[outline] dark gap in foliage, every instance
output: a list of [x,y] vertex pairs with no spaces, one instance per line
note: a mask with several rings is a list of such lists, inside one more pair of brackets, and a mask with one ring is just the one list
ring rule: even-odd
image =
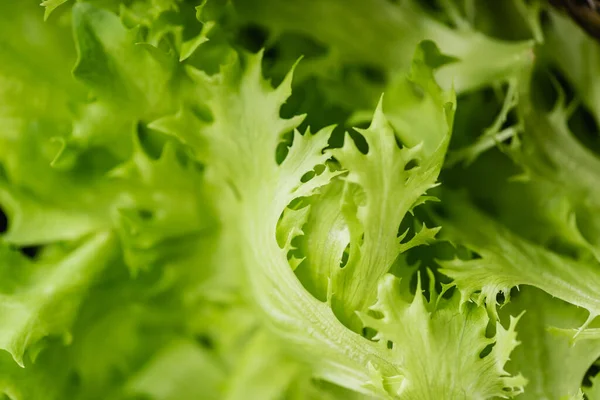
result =
[[546,69],[536,68],[532,74],[531,85],[532,89],[531,92],[532,104],[535,104],[535,107],[543,111],[547,112],[551,111],[556,104],[558,98],[558,94],[552,79],[554,78],[559,82],[565,80],[557,69]]
[[414,294],[415,293],[416,293],[418,281],[419,281],[419,275],[421,275],[421,288],[427,287],[423,285],[424,282],[422,278],[426,275],[421,272],[418,272],[413,274],[410,278],[409,287],[410,293]]
[[303,60],[298,67],[299,70],[304,69],[304,65],[310,65],[310,60],[325,56],[329,50],[327,46],[305,35],[287,32],[277,36],[277,41],[265,49],[262,62],[263,70],[265,74],[272,82],[276,86],[280,84],[283,79],[297,61],[301,58]]
[[569,128],[576,138],[586,147],[592,151],[597,155],[600,156],[600,131],[595,119],[586,107],[581,106],[577,108],[568,122]]
[[[575,96],[575,91],[568,80],[562,72],[557,68],[551,68],[551,72],[553,76],[556,80],[560,87],[564,92],[565,96],[565,100],[567,104],[573,100]],[[558,94],[558,88],[553,87],[556,93]]]
[[[427,302],[431,301],[432,294],[430,290],[430,284],[431,278],[427,272],[426,268],[422,267],[414,274],[413,273],[413,278],[415,282],[414,291],[411,284],[411,292],[416,296],[422,295],[426,300]],[[418,283],[419,276],[421,281],[421,293],[417,293],[417,288],[416,284]]]
[[140,144],[147,156],[157,161],[161,156],[165,143],[169,140],[168,136],[160,132],[153,130],[149,129],[144,123],[140,122],[137,125],[137,132]]
[[474,92],[461,95],[458,99],[459,108],[457,106],[454,122],[454,126],[450,144],[450,149],[455,149],[462,148],[471,144],[491,125],[502,107],[502,101],[494,90],[490,88],[486,88]]
[[328,102],[323,92],[322,81],[316,78],[306,78],[298,86],[296,81],[291,95],[282,106],[280,110],[280,117],[285,119],[300,115],[307,115],[302,123],[298,126],[298,130],[303,132],[310,127],[311,132],[316,132],[325,127],[335,125],[336,127],[332,136],[329,140],[330,147],[335,148],[341,147],[344,139],[345,133],[344,124],[352,112],[339,106],[334,105]]
[[326,165],[322,164],[319,164],[315,166],[313,170],[315,171],[316,175],[321,175],[327,169]]
[[304,183],[308,182],[309,181],[314,178],[316,174],[315,171],[312,170],[307,172],[301,177],[301,182]]
[[501,126],[501,130],[504,129],[508,128],[515,125],[519,123],[519,118],[517,110],[513,109],[514,110],[509,111],[507,115],[506,120]]
[[388,340],[387,343],[387,348],[391,350],[393,349],[394,345],[394,343],[393,342]]
[[290,63],[289,67],[301,57],[308,60],[325,56],[328,52],[328,48],[326,44],[320,42],[308,36],[301,34],[289,32],[286,32],[278,36],[278,40],[271,48],[275,50],[277,55],[280,55],[283,60]]
[[205,334],[200,334],[195,337],[195,341],[202,347],[206,349],[211,350],[215,348],[215,344],[213,340],[209,335]]
[[284,161],[287,156],[289,152],[289,148],[291,147],[293,143],[294,131],[288,131],[282,135],[281,141],[276,148],[276,152],[275,156],[277,164],[280,165]]
[[540,26],[541,26],[543,32],[547,32],[548,29],[551,24],[550,14],[547,9],[542,9],[542,10],[539,15]]
[[212,113],[212,112],[208,106],[203,104],[198,104],[200,105],[189,105],[188,108],[195,117],[204,122],[211,123],[214,121],[214,117]]
[[279,166],[284,161],[287,156],[289,152],[289,147],[286,143],[282,142],[280,143],[279,143],[276,149],[276,155],[275,153],[276,162]]
[[504,305],[506,301],[506,297],[504,293],[505,292],[499,292],[496,296],[496,303],[500,305]]
[[433,212],[434,215],[438,216],[443,219],[447,219],[449,216],[447,210],[441,202],[437,202],[435,203],[431,203],[429,206]]
[[444,11],[443,9],[440,5],[440,4],[439,0],[421,0],[419,3],[422,8],[426,11],[432,12],[436,14],[445,12]]
[[290,257],[295,257],[299,259],[303,257],[303,255],[300,249],[300,248],[302,244],[303,237],[304,236],[300,235],[294,237],[291,242],[292,249],[288,253],[288,259],[292,258]]
[[182,167],[186,168],[192,165],[199,171],[204,171],[204,165],[192,159],[191,153],[191,149],[182,148],[178,147],[175,151],[175,156],[178,162]]
[[433,227],[439,225],[437,221],[433,218],[434,216],[431,211],[431,206],[434,204],[440,203],[432,200],[425,203],[413,209],[413,214],[415,218],[423,224],[423,223],[428,227]]
[[398,228],[397,235],[399,237],[406,233],[405,237],[402,241],[402,243],[406,243],[412,239],[416,233],[415,230],[415,226],[419,223],[411,213],[406,213],[401,222]]
[[[196,19],[196,12],[195,8],[198,4],[198,2],[192,3],[185,2],[178,5],[180,10],[176,18],[180,20],[179,26],[183,26],[182,36],[183,40],[189,40],[199,35],[204,25]],[[203,10],[204,14],[207,10]]]
[[[418,4],[423,10],[433,18],[447,26],[448,28],[455,29],[457,28],[455,21],[448,15],[448,13],[441,4],[440,0],[421,0]],[[453,4],[457,9],[461,15],[463,11],[461,6],[457,1]]]
[[23,255],[30,259],[36,259],[38,255],[42,249],[42,246],[24,246],[26,247],[21,247],[19,250]]
[[[421,246],[421,250],[424,254],[429,248],[434,248],[431,255],[429,257],[432,261],[425,260],[420,263],[419,273],[421,274],[423,294],[429,302],[431,298],[430,287],[431,278],[428,272],[429,271],[433,274],[435,294],[441,294],[445,286],[451,284],[452,280],[448,277],[440,272],[439,271],[439,265],[436,264],[435,260],[442,258],[442,251],[447,249],[448,243],[444,246],[440,247],[443,243],[437,243],[430,246]],[[453,287],[444,291],[442,298],[447,299],[451,299],[455,289]]]
[[474,197],[472,200],[475,206],[489,215],[494,217],[498,217],[500,213],[499,213],[497,205],[493,200],[494,199],[478,197]]
[[593,386],[592,385],[591,379],[595,377],[600,371],[600,364],[598,359],[597,361],[592,364],[588,369],[585,374],[582,380],[582,386],[589,387]]
[[366,155],[369,151],[369,147],[367,142],[364,136],[357,131],[353,129],[349,129],[348,133],[351,138],[354,142],[357,148],[362,154]]
[[569,104],[575,99],[575,93],[574,89],[560,69],[554,66],[544,69],[539,68],[534,71],[532,78],[532,88],[531,95],[533,104],[540,109],[547,112],[551,111],[557,104],[561,91],[564,95],[565,106]]
[[298,210],[303,208],[309,205],[310,203],[310,198],[304,197],[300,197],[293,199],[287,207],[293,210]]
[[599,229],[596,219],[597,218],[597,214],[594,208],[589,207],[583,206],[577,207],[575,221],[576,219],[576,225],[578,230],[589,243],[595,243],[596,239],[598,235]]
[[342,126],[344,125],[337,125],[334,129],[328,141],[328,148],[340,148],[343,146],[344,138],[346,135],[346,129]]
[[154,217],[154,213],[150,210],[145,209],[142,209],[138,210],[138,212],[139,217],[143,220],[150,220]]
[[252,23],[250,23],[240,28],[237,34],[236,41],[238,44],[247,50],[255,53],[264,48],[267,40],[269,36],[269,33],[267,29],[259,25]]
[[77,167],[72,172],[72,174],[80,179],[88,181],[93,177],[100,177],[104,175],[109,171],[121,163],[122,161],[108,150],[108,149],[100,147],[90,147],[90,148],[83,150],[77,159]]
[[292,33],[285,33],[279,37],[281,42],[294,42],[294,46],[295,51],[299,52],[298,57],[302,56],[303,58],[308,59],[316,58],[325,56],[329,50],[328,45],[308,36]]
[[[516,287],[511,288],[509,294],[510,292],[510,299],[513,299],[518,298],[520,295],[520,291],[518,286],[514,286]],[[508,300],[510,301],[512,300]]]
[[[451,260],[457,257],[457,251],[449,242],[439,240],[427,246],[419,246],[411,249],[406,253],[406,263],[409,265],[414,265],[418,264],[424,273],[428,267],[435,273],[439,267],[437,260]],[[440,279],[436,277],[436,282]]]
[[[370,340],[373,340],[373,338],[377,333],[377,331],[371,328],[367,327],[363,328],[361,333],[363,337],[364,337]],[[384,316],[383,315],[379,313],[379,317],[377,318],[381,318]],[[371,314],[375,314],[375,312],[371,311],[368,312]]]
[[[451,287],[443,293],[442,298],[447,299],[445,300],[450,300],[454,294],[457,289],[455,288],[457,287]],[[447,278],[447,282],[444,283],[449,283],[451,279]],[[441,283],[440,286],[441,288]]]
[[[263,72],[266,75],[270,78],[273,78],[272,83],[275,87],[281,82],[285,75],[275,76],[270,76],[269,69],[273,67],[277,62],[280,57],[280,49],[276,46],[272,46],[264,50],[262,62]],[[292,64],[290,64],[291,69]]]
[[340,261],[340,268],[343,269],[347,264],[349,258],[350,248],[350,244],[348,244],[344,250]]
[[8,229],[8,217],[2,208],[1,206],[0,209],[0,234],[5,233]]
[[419,166],[419,160],[415,159],[411,159],[405,166],[403,170],[408,171]]
[[81,375],[77,372],[73,371],[69,374],[68,379],[68,386],[72,388],[76,388],[81,387],[82,381]]
[[327,167],[326,166],[322,164],[318,164],[311,170],[305,173],[300,179],[302,183],[305,183],[311,180],[316,176],[320,175],[324,172]]
[[384,314],[382,312],[375,310],[369,309],[367,312],[370,316],[376,319],[382,319],[384,318]]
[[[515,2],[491,1],[478,1],[474,10],[465,11],[465,14],[471,14],[474,21],[474,28],[486,34],[495,38],[510,41],[532,40],[532,31],[528,26],[527,20],[517,8]],[[510,27],[508,30],[507,25]]]
[[385,85],[387,82],[387,77],[384,69],[379,66],[373,65],[369,65],[365,64],[358,67],[358,70],[363,77],[368,81],[375,84],[381,85]]
[[[580,249],[568,243],[565,243],[561,238],[557,237],[551,237],[549,241],[545,245],[549,250],[573,259],[578,259],[580,253]],[[578,223],[578,227],[581,231],[581,229]]]
[[403,148],[404,146],[404,145],[401,140],[399,136],[395,131],[394,133],[394,137],[396,145],[399,148]]

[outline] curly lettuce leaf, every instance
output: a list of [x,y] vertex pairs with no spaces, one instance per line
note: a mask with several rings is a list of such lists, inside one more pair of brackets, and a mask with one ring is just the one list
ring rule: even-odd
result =
[[547,40],[543,51],[560,70],[576,90],[577,95],[593,115],[597,123],[600,123],[600,87],[595,78],[597,69],[600,65],[600,44],[587,34],[571,19],[555,10],[549,10],[550,23],[546,34]]
[[[245,58],[246,68],[242,70],[238,62],[226,66],[219,76],[201,80],[213,91],[209,103],[214,120],[205,133],[213,159],[207,161],[208,171],[213,170],[220,180],[233,189],[232,205],[223,199],[219,206],[224,208],[226,235],[233,235],[243,240],[239,249],[254,298],[272,331],[289,341],[302,343],[302,359],[308,361],[308,354],[320,354],[324,357],[319,368],[341,384],[359,389],[366,376],[355,359],[348,357],[340,346],[343,342],[358,349],[355,358],[362,359],[376,357],[377,351],[367,343],[363,348],[355,344],[364,341],[360,336],[344,329],[337,321],[328,305],[318,301],[307,293],[295,276],[287,261],[287,251],[278,246],[276,231],[278,221],[285,207],[295,198],[311,194],[315,188],[328,182],[332,175],[328,170],[306,182],[300,182],[303,175],[330,158],[321,152],[328,140],[327,130],[314,134],[294,134],[294,142],[285,160],[279,166],[274,155],[283,134],[301,122],[301,117],[283,121],[279,116],[279,109],[289,95],[291,75],[277,89],[271,89],[261,75],[259,55]],[[314,321],[311,335],[306,335],[306,321]]]
[[1,250],[0,274],[2,278],[0,302],[0,349],[8,351],[19,365],[23,366],[26,351],[32,349],[31,358],[35,358],[36,353],[40,349],[35,345],[44,338],[51,335],[61,336],[69,343],[71,326],[77,314],[78,308],[94,279],[118,254],[114,236],[109,233],[100,233],[83,242],[80,247],[58,259],[29,261],[25,256],[3,244]]
[[[435,185],[450,136],[454,103],[453,93],[445,93],[434,83],[432,69],[427,63],[430,48],[427,44],[417,50],[410,75],[397,82],[392,90],[391,98],[380,102],[369,128],[357,130],[368,146],[367,154],[363,154],[348,135],[341,149],[334,149],[330,152],[348,173],[343,178],[346,186],[342,197],[333,192],[327,198],[322,194],[308,216],[311,224],[304,228],[307,246],[305,266],[300,271],[312,277],[312,283],[321,289],[321,297],[325,288],[331,291],[329,299],[338,318],[355,329],[361,330],[354,312],[364,310],[374,299],[378,280],[387,272],[400,254],[411,248],[432,242],[439,228],[424,226],[416,227],[411,237],[407,238],[408,231],[398,237],[398,230],[406,215],[427,199],[423,194]],[[334,220],[339,225],[336,246],[319,246],[317,242],[328,243]],[[347,245],[347,260],[341,263]],[[428,119],[418,118],[417,115],[430,115]]]
[[600,177],[600,158],[593,151],[582,144],[573,134],[568,124],[571,111],[564,103],[564,95],[559,87],[559,98],[555,106],[549,113],[545,113],[535,108],[533,104],[527,103],[522,106],[525,117],[525,130],[521,139],[511,152],[517,161],[525,170],[526,178],[537,179],[549,182],[554,186],[556,191],[569,200],[576,220],[576,228],[584,239],[582,245],[598,259],[600,259],[600,221],[597,216],[600,205],[600,196],[596,183]]
[[37,358],[34,364],[25,359],[25,369],[17,365],[8,353],[3,352],[0,355],[0,395],[10,400],[47,399],[59,399],[63,396],[65,392],[70,392],[73,387],[73,377],[70,373],[69,369],[64,368],[65,361],[63,347],[53,346],[42,352]]
[[512,288],[521,285],[535,286],[553,296],[587,310],[589,314],[588,322],[600,314],[600,306],[596,292],[600,284],[600,272],[594,262],[574,260],[528,241],[518,236],[459,196],[447,192],[444,198],[446,216],[437,219],[444,227],[444,236],[453,243],[464,246],[477,254],[473,259],[462,259],[457,257],[449,261],[441,260],[442,272],[453,279],[453,283],[462,292],[462,301],[467,303],[473,296],[478,303],[487,303],[491,313],[496,315],[497,294],[502,293],[508,297]]
[[[202,132],[210,151],[196,153],[206,156],[207,174],[229,194],[220,198],[217,208],[221,210],[224,239],[236,237],[249,291],[265,325],[286,347],[289,353],[311,369],[314,376],[366,394],[382,395],[380,382],[396,382],[398,376],[405,377],[405,385],[415,398],[426,398],[427,392],[417,380],[416,355],[409,352],[401,354],[387,348],[385,343],[370,340],[345,327],[337,318],[331,307],[331,295],[324,301],[317,300],[301,284],[293,270],[294,239],[302,234],[302,226],[309,215],[292,204],[323,189],[339,172],[327,166],[326,162],[334,152],[324,152],[331,130],[325,129],[313,134],[309,131],[302,135],[293,129],[301,122],[300,118],[282,119],[278,113],[290,90],[291,74],[274,89],[261,77],[260,54],[247,56],[224,67],[220,74],[212,77],[194,72],[197,83],[206,87],[212,120]],[[400,250],[390,257],[390,262],[403,250],[398,230],[401,219],[434,182],[440,167],[448,135],[451,107],[426,97],[420,102],[407,95],[406,106],[418,109],[422,105],[423,118],[436,118],[440,132],[425,137],[439,140],[438,144],[426,143],[422,163],[426,183],[405,171],[405,166],[413,157],[405,157],[404,151],[411,154],[422,147],[400,149],[380,107],[369,129],[362,132],[370,144],[366,162],[357,150],[341,150],[352,153],[340,155],[339,161],[348,171],[348,177],[369,173],[381,176],[382,181],[406,185],[415,183],[414,196],[403,206],[404,214],[383,222],[386,229],[379,232],[379,239],[396,243]],[[482,393],[495,393],[506,386],[514,387],[513,396],[523,382],[517,377],[509,379],[502,367],[512,349],[513,333],[498,333],[498,343],[506,341],[492,357],[495,361],[484,360],[495,368],[490,374],[503,384],[491,383],[493,390],[483,384]],[[475,322],[457,307],[460,324],[487,326],[486,310],[481,307]],[[277,150],[287,132],[294,132],[292,142],[282,161],[276,158]],[[430,75],[418,75],[418,84],[427,94],[429,90],[439,91]],[[456,361],[440,355],[438,359],[442,366],[437,365],[426,373],[436,376],[437,367],[451,369]],[[432,316],[420,308],[413,317],[420,324],[428,324]],[[368,283],[378,280],[390,266],[378,265],[379,272],[369,279]],[[367,193],[376,194],[367,177],[362,177],[357,183],[367,186]],[[386,177],[383,172],[390,169],[407,178],[398,180],[397,176]],[[402,396],[400,391],[390,389],[385,395],[394,398]],[[364,298],[374,298],[364,289],[355,293]],[[483,335],[482,341],[489,345],[482,328],[472,328]],[[409,137],[416,141],[419,134],[403,131]],[[422,59],[417,57],[415,65],[425,67]],[[380,171],[377,167],[382,161],[386,169]],[[413,240],[421,244],[418,231]],[[466,353],[460,362],[469,363]],[[400,190],[390,183],[390,190]],[[478,378],[474,373],[467,381]]]
[[[240,21],[227,21],[229,9],[215,18],[203,4],[195,17],[192,3],[170,0],[126,1],[72,2],[44,27],[22,1],[3,6],[0,47],[0,207],[8,209],[9,233],[3,236],[0,285],[5,311],[0,313],[0,345],[27,368],[21,370],[6,353],[0,361],[0,392],[13,399],[176,398],[344,398],[369,396],[422,399],[450,394],[458,398],[518,395],[525,381],[515,371],[512,377],[505,365],[516,344],[514,318],[507,327],[491,324],[482,304],[464,304],[464,293],[411,292],[410,248],[431,242],[439,229],[410,214],[423,202],[441,170],[453,122],[455,99],[436,85],[431,63],[438,67],[436,77],[447,87],[454,80],[459,93],[515,77],[532,63],[530,42],[513,43],[492,39],[465,26],[450,28],[414,2],[343,5],[327,0],[321,4],[234,1],[243,20],[297,32],[324,42],[328,53],[323,63],[313,62],[311,69],[376,64],[391,84],[375,85],[360,79],[336,93],[345,80],[322,71],[334,88],[325,89],[353,112],[372,108],[384,85],[387,92],[372,121],[340,149],[327,149],[336,140],[332,128],[299,130],[302,119],[282,106],[290,96],[291,72],[274,90],[263,76],[263,65],[278,55],[231,57]],[[38,258],[27,260],[10,246],[49,243]],[[412,63],[409,58],[417,41],[433,37],[451,58],[430,53],[430,44],[422,45]],[[584,262],[543,255],[544,259],[589,271]],[[320,14],[336,13],[330,24],[314,24]],[[374,25],[364,36],[356,35],[355,23]],[[46,17],[65,1],[45,1]],[[318,93],[311,107],[326,115]],[[405,278],[401,285],[386,273],[391,269]],[[213,211],[222,227],[213,232]],[[334,117],[317,115],[315,121],[330,122]],[[297,46],[288,35],[281,46]],[[410,226],[406,234],[398,231],[403,223]],[[67,345],[55,337],[72,338]],[[446,334],[448,328],[465,336]]]
[[149,362],[128,381],[124,389],[125,393],[131,395],[144,395],[156,400],[173,400],[185,398],[200,398],[210,400],[222,399],[222,388],[225,378],[225,371],[211,353],[191,341],[181,340],[176,340],[166,346],[154,355],[153,359]]
[[524,312],[520,319],[518,329],[521,345],[515,349],[507,366],[507,370],[513,372],[519,371],[528,380],[527,389],[517,398],[528,399],[552,399],[577,398],[583,377],[590,366],[600,355],[600,341],[577,342],[574,346],[569,335],[558,334],[555,329],[576,328],[582,325],[586,319],[585,311],[552,297],[537,288],[523,287],[513,296],[511,300],[500,312],[502,318]]
[[[437,76],[444,87],[449,88],[452,84],[458,93],[471,90],[520,73],[532,64],[533,41],[506,42],[490,38],[468,27],[453,29],[433,18],[415,1],[405,1],[398,3],[379,0],[367,6],[359,1],[348,3],[329,0],[316,3],[308,1],[291,3],[277,0],[254,2],[247,0],[233,1],[241,19],[266,26],[275,38],[285,32],[301,33],[328,47],[339,63],[373,65],[383,69],[387,75],[391,76],[410,67],[413,50],[421,40],[431,40],[437,43],[443,53],[457,60],[438,70]],[[324,24],[316,21],[336,21]],[[362,34],[356,35],[356,29],[360,29]]]
[[[497,322],[495,336],[491,338],[485,337],[489,319],[485,308],[470,304],[461,310],[459,294],[455,293],[449,299],[437,294],[433,284],[430,290],[430,299],[426,300],[422,294],[420,280],[413,300],[409,303],[401,297],[398,279],[388,274],[380,283],[377,302],[371,309],[383,317],[374,317],[364,313],[361,317],[366,325],[378,331],[374,339],[386,346],[394,359],[403,359],[399,376],[389,377],[381,376],[381,380],[373,383],[384,393],[404,399],[452,398],[456,399],[506,397],[512,397],[522,392],[527,381],[520,375],[511,376],[504,368],[512,351],[519,343],[516,339],[516,324],[519,318],[511,318],[508,330]],[[483,351],[491,346],[491,350],[487,354]]]

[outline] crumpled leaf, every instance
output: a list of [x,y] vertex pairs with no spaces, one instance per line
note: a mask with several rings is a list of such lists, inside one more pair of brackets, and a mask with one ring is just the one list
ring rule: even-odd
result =
[[183,153],[174,142],[169,141],[165,143],[157,160],[152,159],[142,147],[138,134],[133,134],[134,154],[130,160],[111,172],[111,176],[122,180],[125,189],[117,201],[119,233],[124,246],[125,258],[135,270],[154,261],[150,253],[157,252],[156,257],[165,257],[159,250],[165,243],[171,257],[175,257],[177,251],[182,249],[176,243],[185,244],[186,238],[197,236],[210,229],[214,223],[211,219],[211,211],[206,202],[205,187],[200,166]]
[[572,343],[571,336],[558,334],[556,328],[576,328],[582,325],[586,319],[585,311],[552,297],[538,289],[523,286],[500,312],[502,319],[522,312],[526,313],[520,318],[518,329],[521,344],[512,354],[506,370],[513,372],[521,372],[528,382],[525,392],[518,398],[529,399],[552,398],[550,399],[578,398],[583,377],[590,366],[600,355],[600,340]]
[[[396,83],[392,90],[392,98],[385,112],[386,102],[382,100],[376,110],[369,128],[356,130],[365,138],[368,148],[367,154],[363,154],[348,136],[342,148],[332,150],[332,154],[348,172],[344,179],[348,187],[342,213],[348,227],[350,237],[347,263],[341,268],[330,268],[330,275],[322,276],[321,286],[328,285],[327,279],[331,279],[331,304],[337,316],[355,329],[360,329],[354,312],[363,310],[373,301],[378,280],[387,272],[399,254],[413,247],[431,242],[439,229],[424,226],[409,239],[404,240],[407,232],[397,237],[401,222],[417,203],[421,202],[426,191],[435,186],[449,139],[453,118],[454,94],[442,91],[434,81],[432,67],[426,63],[430,48],[426,42],[418,48],[410,75]],[[307,253],[308,261],[313,263],[318,255]],[[329,229],[329,224],[313,230]],[[403,143],[403,147],[397,146],[397,139]]]
[[[162,348],[147,365],[127,382],[125,392],[129,394],[145,395],[157,400],[172,400],[184,398],[221,399],[224,376],[224,371],[210,353],[193,342],[184,340],[176,340]],[[198,379],[203,380],[199,385]]]
[[578,95],[582,101],[589,109],[598,123],[600,122],[600,87],[594,77],[600,62],[600,44],[586,33],[571,19],[555,10],[550,10],[549,15],[551,23],[547,33],[547,43],[544,47],[544,51],[558,67],[576,89]]
[[585,309],[589,312],[588,322],[600,314],[600,305],[595,294],[600,281],[600,272],[592,262],[577,261],[558,254],[521,238],[458,196],[447,193],[444,197],[447,217],[437,218],[444,227],[444,237],[454,243],[462,245],[475,252],[479,256],[465,260],[458,258],[449,261],[439,260],[442,267],[441,272],[452,278],[454,283],[462,295],[462,302],[465,303],[473,297],[479,303],[486,302],[491,313],[496,314],[496,297],[499,292],[508,297],[511,288],[521,285],[535,286],[553,296]]
[[[379,286],[377,303],[369,309],[376,312],[382,317],[375,317],[365,313],[360,316],[366,325],[378,331],[374,338],[387,348],[389,353],[399,364],[400,374],[395,377],[384,376],[382,381],[373,383],[390,396],[405,399],[462,398],[487,398],[513,396],[522,392],[527,381],[520,375],[512,376],[504,369],[511,353],[519,343],[516,339],[516,325],[519,318],[511,318],[508,329],[497,323],[495,336],[491,338],[485,337],[489,320],[485,308],[471,304],[460,310],[460,296],[456,293],[448,299],[437,295],[435,291],[430,291],[430,301],[424,299],[419,281],[413,301],[407,302],[401,297],[398,278],[386,274]],[[486,355],[484,350],[490,347],[490,351]]]
[[[452,86],[459,92],[469,91],[513,75],[519,75],[530,67],[533,61],[533,41],[510,42],[493,39],[472,29],[460,30],[451,28],[431,17],[417,1],[404,1],[397,3],[378,0],[367,5],[358,0],[344,3],[334,0],[327,0],[316,3],[308,1],[291,3],[279,0],[256,2],[248,0],[235,0],[234,4],[243,20],[262,24],[272,30],[274,36],[287,32],[300,33],[328,46],[341,62],[351,64],[370,64],[382,69],[387,76],[393,76],[409,68],[414,49],[422,40],[432,40],[438,44],[442,52],[456,60],[437,71],[437,78],[444,88],[448,89]],[[360,35],[356,34],[356,27],[367,26]],[[323,23],[319,21],[336,21],[336,23]]]
[[584,146],[573,134],[568,124],[570,113],[569,107],[564,104],[564,95],[559,87],[559,98],[551,112],[545,113],[537,109],[530,103],[523,104],[523,111],[525,115],[525,131],[519,145],[514,147],[512,153],[516,160],[525,170],[526,176],[548,181],[555,186],[555,190],[570,200],[577,220],[577,229],[585,240],[583,244],[596,258],[600,260],[600,220],[595,217],[600,209],[600,202],[596,183],[600,176],[600,158],[592,151]]
[[77,3],[73,8],[73,21],[78,57],[73,73],[76,78],[86,84],[101,98],[111,102],[120,109],[119,115],[125,110],[134,112],[170,109],[177,101],[172,95],[172,79],[175,69],[159,61],[143,46],[135,44],[138,42],[136,30],[127,30],[116,15],[87,3]]
[[[52,335],[62,336],[66,342],[70,341],[70,329],[80,304],[97,274],[118,255],[114,235],[105,232],[97,234],[81,244],[81,246],[59,260],[49,260],[47,264],[44,259],[32,262],[16,251],[3,244],[1,248],[0,271],[3,276],[1,280],[0,307],[0,348],[9,352],[17,363],[23,366],[25,352],[47,336]],[[35,358],[34,352],[30,357]]]

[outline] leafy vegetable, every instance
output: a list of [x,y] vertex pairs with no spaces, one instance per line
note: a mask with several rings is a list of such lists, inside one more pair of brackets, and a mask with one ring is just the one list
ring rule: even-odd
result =
[[452,0],[418,1],[258,0],[102,0],[54,1],[10,0],[0,6],[0,397],[12,400],[251,399],[594,399],[598,397],[600,259],[598,97],[595,80],[600,44],[560,9],[543,1],[514,0],[503,4]]

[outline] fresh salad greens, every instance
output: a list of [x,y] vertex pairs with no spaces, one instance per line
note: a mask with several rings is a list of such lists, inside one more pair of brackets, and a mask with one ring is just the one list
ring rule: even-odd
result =
[[484,0],[44,0],[4,0],[0,5],[0,400],[312,400],[357,399],[458,400],[465,399],[600,400],[600,61],[600,42],[592,36],[600,30],[600,6],[594,1]]

